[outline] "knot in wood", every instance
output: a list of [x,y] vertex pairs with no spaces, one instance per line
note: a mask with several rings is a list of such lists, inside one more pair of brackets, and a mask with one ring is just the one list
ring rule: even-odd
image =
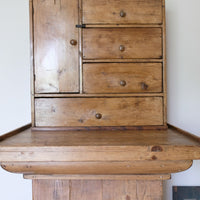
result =
[[152,152],[162,152],[163,150],[161,146],[153,146],[151,149]]

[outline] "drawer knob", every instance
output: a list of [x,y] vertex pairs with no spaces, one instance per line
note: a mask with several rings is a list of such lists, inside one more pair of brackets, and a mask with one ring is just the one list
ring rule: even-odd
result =
[[148,85],[146,83],[142,82],[141,85],[141,86],[143,90],[147,90],[148,89]]
[[125,85],[126,87],[126,81],[125,80],[121,80],[120,83],[120,85],[124,87]]
[[120,12],[120,16],[123,17],[127,16],[126,15],[126,11],[125,13],[122,9]]
[[98,119],[101,119],[102,118],[102,114],[98,113],[97,112],[95,116],[97,120]]
[[70,39],[70,44],[74,46],[77,45],[77,41],[73,39],[71,41]]
[[125,46],[124,45],[120,45],[119,50],[123,52],[124,50],[125,52]]

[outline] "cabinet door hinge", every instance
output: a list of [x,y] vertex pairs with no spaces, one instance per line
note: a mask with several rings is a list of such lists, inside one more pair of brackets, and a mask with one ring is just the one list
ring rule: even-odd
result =
[[78,25],[80,24],[76,25],[76,28],[86,28],[86,26],[87,25],[83,24]]
[[36,81],[36,75],[34,73],[33,79],[34,77],[34,81]]

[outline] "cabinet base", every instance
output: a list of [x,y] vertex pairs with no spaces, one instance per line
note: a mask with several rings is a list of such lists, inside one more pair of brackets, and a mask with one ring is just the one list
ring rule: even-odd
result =
[[90,200],[94,199],[99,200],[108,200],[112,199],[117,200],[135,200],[133,199],[141,200],[145,199],[152,200],[162,200],[163,193],[162,184],[162,180],[59,180],[51,180],[37,179],[33,181],[33,199],[36,200],[45,200],[43,199],[53,200],[57,199],[62,200],[76,200],[81,199],[86,200]]

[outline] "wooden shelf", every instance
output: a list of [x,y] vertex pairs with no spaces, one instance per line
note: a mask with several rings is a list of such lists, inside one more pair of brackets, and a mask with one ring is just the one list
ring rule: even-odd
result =
[[90,131],[32,131],[30,128],[0,142],[0,161],[3,168],[8,171],[29,174],[116,174],[167,174],[185,170],[191,166],[194,159],[200,159],[200,144],[198,140],[194,138],[186,136],[179,131],[171,128],[167,130],[118,130],[110,131],[106,130]]

